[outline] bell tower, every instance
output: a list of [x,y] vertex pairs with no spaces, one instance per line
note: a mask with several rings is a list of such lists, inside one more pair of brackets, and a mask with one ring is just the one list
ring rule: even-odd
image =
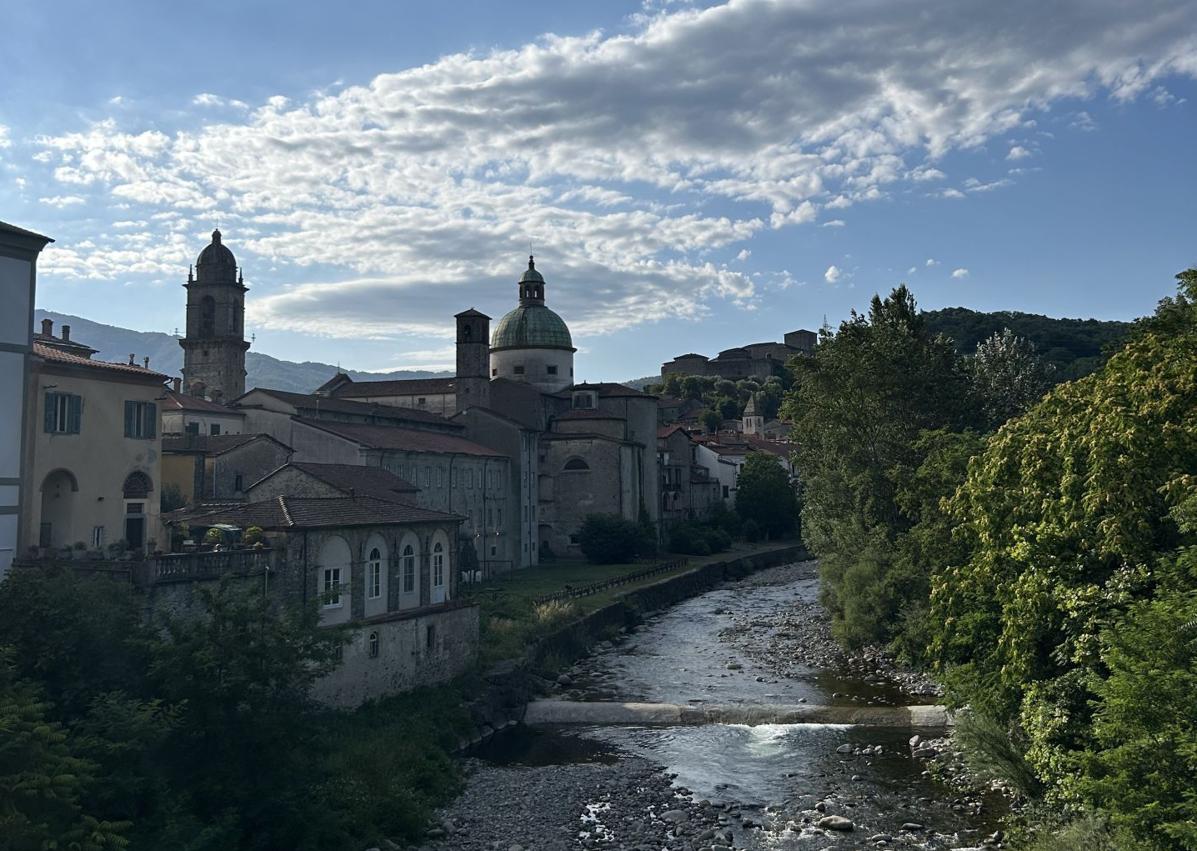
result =
[[221,232],[214,229],[211,243],[202,250],[187,279],[186,334],[179,342],[184,351],[183,380],[184,392],[226,404],[245,392],[245,353],[250,345],[244,338],[244,297],[247,290],[233,254],[222,242]]
[[455,316],[457,324],[455,393],[456,399],[456,410],[460,412],[472,407],[487,407],[489,403],[490,376],[486,373],[489,367],[489,317],[472,308]]

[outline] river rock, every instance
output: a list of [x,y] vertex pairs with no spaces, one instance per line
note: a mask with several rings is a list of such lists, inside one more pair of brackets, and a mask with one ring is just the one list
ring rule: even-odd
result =
[[834,815],[829,815],[822,818],[817,822],[817,826],[822,829],[840,831],[850,831],[854,830],[854,823],[849,819],[842,816]]
[[913,832],[921,831],[923,829],[923,825],[918,823],[908,822],[901,825],[901,830]]
[[688,821],[689,815],[683,810],[676,809],[663,812],[660,817],[662,820],[677,824]]
[[850,743],[842,744],[836,748],[836,752],[840,754],[849,754],[853,752],[853,747]]

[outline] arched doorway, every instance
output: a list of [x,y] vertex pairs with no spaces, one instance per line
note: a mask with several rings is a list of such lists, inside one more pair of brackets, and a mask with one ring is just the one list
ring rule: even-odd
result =
[[74,474],[64,469],[56,469],[48,474],[42,483],[41,512],[39,534],[39,546],[44,548],[69,546],[74,542],[69,539],[73,531],[72,522],[77,500],[78,484]]
[[134,471],[127,476],[123,486],[123,495],[125,502],[124,538],[129,550],[138,551],[144,547],[146,535],[146,511],[147,501],[153,488],[151,480],[146,474]]

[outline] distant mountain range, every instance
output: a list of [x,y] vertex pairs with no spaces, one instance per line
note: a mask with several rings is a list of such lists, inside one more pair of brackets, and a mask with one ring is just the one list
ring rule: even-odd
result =
[[[63,323],[71,326],[71,339],[98,350],[94,358],[125,363],[131,353],[139,364],[144,356],[150,356],[150,368],[172,376],[181,375],[183,353],[176,337],[161,332],[141,332],[95,322],[80,317],[37,309],[35,313],[34,331],[40,331],[42,318],[54,320],[54,332],[57,336]],[[251,350],[246,355],[246,389],[261,387],[308,394],[337,373],[337,367],[329,364],[307,361],[299,363],[279,359]],[[453,373],[416,370],[404,370],[388,372],[366,372],[345,369],[354,380],[381,380],[418,379],[449,376]]]

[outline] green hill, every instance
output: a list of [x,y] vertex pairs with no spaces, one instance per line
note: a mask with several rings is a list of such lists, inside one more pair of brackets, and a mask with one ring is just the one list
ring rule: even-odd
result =
[[1056,378],[1070,380],[1091,373],[1104,362],[1111,348],[1115,348],[1124,341],[1133,323],[1087,319],[1056,318],[1012,311],[980,312],[960,307],[923,312],[930,329],[952,339],[961,354],[971,354],[982,341],[1006,328],[1032,342],[1044,359],[1056,367]]

